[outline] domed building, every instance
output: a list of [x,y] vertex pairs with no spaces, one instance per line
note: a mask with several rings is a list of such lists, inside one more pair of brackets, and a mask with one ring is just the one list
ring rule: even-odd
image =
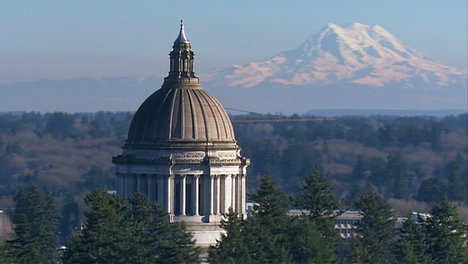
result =
[[245,215],[246,189],[246,169],[249,164],[249,160],[241,156],[240,149],[236,142],[232,125],[229,117],[221,104],[201,87],[199,80],[194,73],[194,55],[181,23],[180,32],[173,45],[173,49],[170,53],[170,70],[161,87],[145,100],[134,115],[122,153],[112,159],[116,167],[118,182],[118,193],[123,197],[130,197],[136,192],[145,193],[150,201],[156,201],[162,205],[169,214],[171,221],[184,221],[188,231],[192,232],[198,244],[203,247],[214,244],[222,231],[220,227],[221,216],[231,208],[241,215]]

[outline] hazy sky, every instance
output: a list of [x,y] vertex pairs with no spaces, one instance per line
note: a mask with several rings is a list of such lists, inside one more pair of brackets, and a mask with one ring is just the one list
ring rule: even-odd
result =
[[452,66],[467,69],[467,0],[381,1],[374,0],[334,1],[262,1],[258,0],[214,1],[98,1],[78,0],[74,1],[52,0],[30,1],[0,0],[0,83],[45,79],[60,79],[82,77],[99,78],[103,77],[165,75],[168,70],[168,54],[178,33],[180,18],[184,19],[188,38],[196,55],[196,72],[201,73],[212,68],[219,68],[234,64],[244,64],[250,61],[264,60],[282,51],[297,48],[304,40],[317,32],[330,22],[340,25],[356,22],[368,24],[379,24],[412,48],[423,52],[430,57]]

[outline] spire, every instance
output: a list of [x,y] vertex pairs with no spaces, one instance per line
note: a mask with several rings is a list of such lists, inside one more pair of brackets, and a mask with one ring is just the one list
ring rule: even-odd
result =
[[180,31],[178,36],[173,45],[173,50],[169,53],[170,59],[170,68],[169,75],[165,79],[165,81],[172,82],[176,81],[177,82],[181,81],[185,83],[199,83],[198,79],[195,75],[193,69],[193,64],[194,54],[191,50],[191,46],[185,34],[183,20],[181,20]]
[[175,43],[189,43],[189,42],[185,34],[183,22],[183,20],[181,20],[180,29],[180,30],[179,34],[177,38],[174,42]]

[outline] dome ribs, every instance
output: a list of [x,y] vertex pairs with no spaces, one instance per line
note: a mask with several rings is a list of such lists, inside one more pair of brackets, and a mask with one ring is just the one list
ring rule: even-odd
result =
[[204,107],[203,106],[202,108],[203,104],[201,101],[199,93],[195,90],[194,89],[193,93],[197,99],[198,105],[197,109],[200,113],[202,118],[198,119],[200,124],[202,124],[203,125],[199,127],[203,127],[205,129],[200,129],[199,132],[203,132],[204,134],[204,136],[200,135],[199,139],[204,139],[208,140],[209,138],[208,133],[207,119]]
[[[222,126],[217,125],[218,137],[220,139],[226,139],[228,138],[226,128],[226,122],[225,118],[222,113],[226,111],[221,111],[221,106],[219,102],[214,98],[213,97],[209,97],[210,102],[211,100],[210,107],[211,107],[213,111],[217,111],[216,112],[216,114],[214,114],[216,120],[214,121],[217,123],[222,123]],[[213,110],[213,108],[215,108],[215,110]]]
[[191,116],[190,115],[191,127],[188,128],[191,129],[191,134],[190,132],[191,137],[189,138],[193,139],[196,139],[198,136],[197,129],[197,125],[196,121],[197,117],[197,113],[194,110],[193,99],[191,94],[191,90],[188,90],[187,88],[186,93],[187,99],[189,103],[190,110]]

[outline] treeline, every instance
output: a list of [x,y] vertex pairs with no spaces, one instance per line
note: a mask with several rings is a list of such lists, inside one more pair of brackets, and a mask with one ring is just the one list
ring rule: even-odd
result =
[[[396,219],[390,206],[382,196],[372,190],[360,195],[353,206],[359,210],[362,218],[357,225],[357,234],[350,244],[342,245],[338,231],[334,228],[336,219],[346,206],[333,195],[334,186],[329,182],[327,177],[316,168],[301,184],[295,196],[286,195],[269,176],[262,177],[259,186],[252,194],[255,204],[248,218],[241,217],[232,211],[226,214],[221,225],[226,231],[217,244],[208,250],[208,262],[213,264],[220,263],[243,263],[247,264],[280,263],[435,263],[440,264],[465,263],[467,259],[466,242],[466,227],[461,222],[454,207],[445,199],[431,208],[429,217],[414,219],[410,215],[399,230],[394,227]],[[158,203],[150,204],[144,195],[137,193],[130,199],[124,201],[118,196],[101,189],[89,193],[84,200],[87,206],[83,228],[75,230],[66,244],[68,248],[59,250],[57,240],[58,231],[56,210],[48,194],[31,185],[27,189],[18,191],[15,199],[16,207],[14,216],[16,237],[0,246],[0,263],[200,263],[200,249],[196,247],[191,235],[185,232],[183,224],[169,222],[168,216]],[[289,211],[292,206],[303,208],[302,215],[291,215]]]
[[[234,123],[236,137],[243,150],[244,155],[251,158],[251,166],[248,179],[250,186],[257,186],[259,177],[265,173],[270,173],[288,193],[292,193],[303,178],[299,175],[306,175],[311,167],[317,163],[323,170],[330,172],[331,178],[337,185],[337,193],[341,193],[345,197],[355,197],[358,190],[374,187],[387,198],[406,199],[414,199],[426,202],[438,201],[445,196],[454,201],[462,201],[466,200],[467,170],[467,144],[466,140],[467,114],[456,116],[450,116],[442,118],[424,117],[387,117],[383,116],[363,117],[348,116],[335,118],[334,121],[320,121],[316,122],[255,124]],[[436,194],[432,196],[427,191],[438,184]]]
[[[347,198],[350,205],[365,189],[376,188],[385,198],[410,199],[426,202],[438,202],[443,196],[453,201],[464,201],[467,197],[467,170],[468,148],[466,140],[467,128],[467,114],[457,116],[437,117],[347,116],[335,117],[333,121],[291,123],[234,123],[235,134],[244,156],[251,159],[247,180],[249,191],[255,190],[259,185],[261,175],[268,173],[276,180],[286,193],[293,193],[313,166],[318,165],[321,170],[330,173],[330,178],[337,187],[335,192],[341,198]],[[5,209],[12,204],[12,197],[17,186],[31,182],[50,190],[50,196],[63,200],[58,203],[59,208],[71,203],[71,209],[76,202],[81,209],[84,205],[79,201],[86,191],[102,186],[115,190],[115,176],[111,157],[120,154],[133,113],[114,113],[106,112],[69,114],[60,112],[43,114],[33,113],[0,113],[0,207]],[[232,118],[254,118],[259,116],[249,115]],[[75,211],[69,209],[72,219]]]

